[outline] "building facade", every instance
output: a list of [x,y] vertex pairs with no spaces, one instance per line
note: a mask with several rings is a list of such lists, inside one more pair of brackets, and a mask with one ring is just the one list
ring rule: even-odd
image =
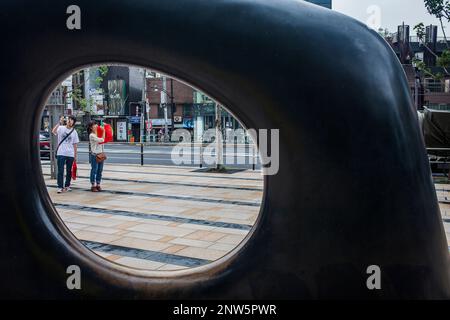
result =
[[[174,129],[184,129],[190,132],[192,140],[196,142],[202,141],[203,133],[209,129],[215,128],[215,102],[203,93],[196,90],[190,86],[169,77],[155,76],[147,79],[147,100],[149,107],[149,112],[147,116],[151,123],[151,141],[160,140],[167,125],[169,136]],[[225,137],[229,131],[243,128],[239,122],[230,114],[221,107],[221,126]]]
[[139,141],[140,137],[141,124],[140,117],[142,110],[143,93],[145,84],[144,73],[142,68],[123,66],[109,66],[107,74],[102,83],[102,90],[105,94],[105,111],[102,117],[114,128],[114,141]]
[[[107,67],[107,74],[101,74],[98,67],[87,68],[72,75],[70,85],[82,92],[81,97],[86,105],[68,98],[67,92],[72,90],[66,88],[64,83],[55,89],[47,104],[51,106],[58,105],[61,110],[61,114],[75,114],[78,119],[77,129],[82,140],[87,140],[86,125],[91,120],[102,121],[111,125],[113,129],[114,141],[121,142],[153,142],[160,141],[166,130],[169,137],[175,129],[184,129],[190,132],[193,141],[201,141],[205,130],[215,128],[216,118],[215,102],[206,95],[179,81],[152,71],[134,67],[113,65]],[[236,129],[242,128],[239,122],[223,108],[221,108],[221,125],[224,135]],[[43,112],[41,130],[48,130],[49,115],[47,110]]]

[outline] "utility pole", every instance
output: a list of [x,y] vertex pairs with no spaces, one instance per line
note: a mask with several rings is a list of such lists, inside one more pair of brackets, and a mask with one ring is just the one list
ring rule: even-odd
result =
[[147,86],[146,73],[146,69],[144,69],[144,82],[142,98],[144,104],[143,108],[145,108],[145,111],[147,115],[147,123],[146,130],[147,134],[146,137],[146,141],[149,142],[150,140],[150,132],[149,128],[150,120],[150,105],[148,104],[147,97]]
[[175,129],[174,124],[174,113],[175,109],[174,100],[173,81],[173,78],[171,78],[171,111],[171,121],[172,133],[173,133]]
[[163,76],[162,81],[163,89],[161,95],[161,97],[164,97],[164,117],[165,123],[164,142],[167,142],[168,134],[168,124],[167,103],[167,91],[166,76]]
[[57,165],[56,160],[55,162],[56,155],[55,155],[57,143],[57,138],[52,132],[53,129],[56,124],[57,119],[56,108],[55,106],[48,106],[49,114],[49,125],[50,133],[49,137],[50,147],[50,171],[51,179],[56,179]]
[[143,143],[144,131],[144,111],[143,109],[144,107],[141,102],[140,104],[141,108],[140,119],[140,143]]
[[140,135],[140,143],[142,144],[144,141],[144,131],[146,128],[144,130],[145,124],[145,114],[147,105],[146,102],[146,69],[143,69],[143,81],[142,98],[141,96],[142,102],[140,103],[141,107]]
[[215,106],[215,111],[216,119],[215,117],[216,137],[215,139],[216,143],[216,169],[220,170],[223,163],[223,152],[222,148],[223,148],[221,124],[221,108],[220,106],[216,101]]
[[59,122],[64,110],[64,105],[48,105],[47,107],[49,111],[49,125],[50,133],[49,137],[50,147],[50,171],[51,179],[56,179],[56,176],[58,169],[57,167],[56,154],[58,143],[58,137],[52,134],[52,130]]
[[146,100],[147,117],[147,131],[148,137],[147,141],[150,142],[152,126],[151,123],[150,115],[151,109],[150,103],[149,102],[148,104]]

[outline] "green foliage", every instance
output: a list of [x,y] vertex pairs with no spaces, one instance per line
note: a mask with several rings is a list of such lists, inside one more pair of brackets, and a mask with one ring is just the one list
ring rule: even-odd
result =
[[[446,41],[445,30],[442,21],[444,19],[450,22],[450,0],[424,0],[425,7],[429,13],[439,19],[441,23],[441,27]],[[426,29],[423,23],[418,23],[414,28],[414,29],[419,40],[422,44],[428,51],[436,56],[437,66],[442,67],[447,75],[449,74],[447,70],[450,66],[450,48],[444,50],[441,56],[439,57],[435,55],[425,42],[426,33]],[[415,59],[414,62],[417,68],[426,74],[433,77],[436,80],[440,80],[445,76],[441,73],[434,74],[422,61]],[[448,42],[447,45],[448,48]]]
[[435,16],[439,19],[443,18],[450,22],[450,1],[448,0],[424,0],[425,6],[428,11],[430,14]]
[[[80,84],[78,87],[74,87],[72,91],[72,92],[69,93],[68,97],[74,99],[72,100],[76,101],[82,111],[86,112],[90,112],[93,110],[88,110],[88,106],[92,106],[94,103],[94,99],[91,97],[87,98],[83,96],[83,92],[82,88],[85,84]],[[109,70],[108,66],[104,65],[105,66],[99,66],[98,69],[100,75],[93,81],[99,86],[101,85]],[[81,71],[77,72],[80,73]]]
[[68,97],[73,99],[79,105],[81,110],[86,111],[87,106],[88,102],[84,97],[83,99],[83,91],[81,90],[81,86],[73,88],[73,89],[71,93],[69,93]]
[[381,28],[378,29],[378,34],[382,37],[386,39],[392,37],[392,33],[386,28],[385,29]]
[[101,77],[103,77],[104,78],[107,74],[109,70],[108,66],[104,65],[102,67],[101,65],[98,69],[100,73]]
[[425,41],[426,31],[425,27],[423,23],[419,23],[413,28],[416,33],[417,36],[420,42],[424,42]]
[[414,60],[413,58],[413,65],[417,68],[422,72],[435,80],[441,80],[444,78],[444,74],[440,72],[434,73],[432,71],[429,67],[428,68],[424,62],[420,60],[415,58]]
[[85,134],[85,130],[86,131],[84,127],[85,126],[80,125],[76,125],[75,127],[75,131],[76,130],[78,135],[80,138],[81,140],[81,136],[82,138]]
[[[441,56],[436,58],[437,60],[437,66],[439,66],[445,68],[449,68],[450,66],[450,50],[446,49],[448,50],[444,50]],[[426,45],[425,41],[426,31],[425,27],[423,23],[418,23],[414,28],[414,29],[419,40],[426,48],[427,50],[431,51]],[[415,60],[416,66],[418,66],[421,71],[425,65],[424,63],[419,63],[418,60]]]
[[437,75],[432,73],[431,69],[427,67],[425,63],[422,61],[416,58],[414,58],[413,61],[413,65],[419,70],[425,74],[432,77],[433,79],[438,80]]
[[98,70],[100,75],[95,79],[96,84],[99,86],[101,85],[108,72],[109,71],[108,66],[101,66],[97,68],[99,69]]
[[450,66],[450,50],[446,49],[448,50],[443,51],[442,55],[437,59],[437,65],[444,68],[449,68]]

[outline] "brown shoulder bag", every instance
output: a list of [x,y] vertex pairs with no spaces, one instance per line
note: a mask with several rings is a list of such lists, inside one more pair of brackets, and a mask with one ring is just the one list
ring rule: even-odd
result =
[[107,158],[106,154],[102,152],[102,153],[97,154],[96,157],[96,162],[99,163],[105,161]]

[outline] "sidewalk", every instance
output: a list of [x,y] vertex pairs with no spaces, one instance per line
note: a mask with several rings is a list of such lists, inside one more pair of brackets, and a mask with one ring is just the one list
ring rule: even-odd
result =
[[[197,172],[198,168],[148,165],[143,167],[135,165],[114,165],[107,163],[104,168],[103,193],[91,193],[88,177],[90,169],[88,164],[79,164],[77,180],[72,183],[73,192],[61,194],[56,194],[56,180],[49,180],[49,166],[43,166],[44,175],[49,193],[60,215],[73,234],[97,254],[116,263],[135,268],[151,270],[177,270],[204,265],[220,258],[235,248],[247,235],[258,217],[263,193],[263,181],[260,172],[247,170],[231,174],[220,174]],[[436,188],[448,244],[450,250],[450,184],[436,184]]]
[[447,239],[447,243],[450,251],[450,184],[436,184],[435,186],[440,208]]
[[107,163],[104,170],[102,188],[106,191],[99,193],[90,193],[89,170],[88,164],[78,164],[78,179],[72,183],[72,193],[56,194],[56,181],[49,179],[49,166],[43,166],[43,171],[49,193],[60,215],[73,234],[96,253],[114,262],[131,267],[152,270],[175,270],[204,265],[220,258],[236,247],[246,236],[254,224],[258,216],[263,192],[263,182],[261,173],[249,170],[230,174],[195,173],[196,168],[160,166],[112,165]]

